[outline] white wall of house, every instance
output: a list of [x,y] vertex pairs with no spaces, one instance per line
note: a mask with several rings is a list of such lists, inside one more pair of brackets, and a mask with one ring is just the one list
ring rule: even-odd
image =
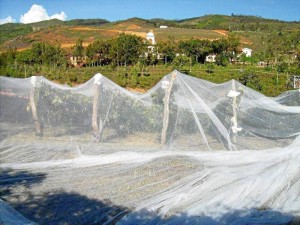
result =
[[251,57],[252,55],[252,49],[247,48],[243,48],[242,51],[246,56],[247,57]]
[[147,32],[146,39],[153,45],[157,44],[156,43],[155,40],[155,36],[153,32],[151,30],[148,34]]
[[209,54],[208,56],[207,54],[205,61],[208,62],[216,62],[216,54]]

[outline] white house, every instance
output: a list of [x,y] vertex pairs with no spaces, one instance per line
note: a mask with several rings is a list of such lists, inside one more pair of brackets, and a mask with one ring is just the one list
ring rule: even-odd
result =
[[150,42],[150,44],[151,45],[147,46],[148,50],[149,51],[145,52],[145,55],[147,58],[150,53],[153,55],[156,55],[157,59],[161,59],[161,54],[157,52],[157,50],[155,46],[156,45],[155,36],[152,30],[146,35],[146,40]]
[[208,62],[212,62],[210,63],[216,62],[216,54],[209,54],[208,56],[207,54],[205,61]]
[[155,45],[156,44],[155,40],[155,36],[153,32],[154,31],[149,31],[151,32],[147,33],[146,38],[152,45]]
[[168,26],[162,25],[161,24],[160,29],[164,29],[168,28]]
[[251,57],[252,55],[252,49],[247,48],[243,48],[242,50],[242,54],[243,52],[246,56],[247,57]]
[[87,56],[81,57],[71,56],[69,61],[72,66],[77,67],[81,67],[85,64],[87,60]]

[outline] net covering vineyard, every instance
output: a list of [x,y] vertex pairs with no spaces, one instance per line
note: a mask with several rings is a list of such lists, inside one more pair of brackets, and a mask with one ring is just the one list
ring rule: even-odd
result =
[[[42,77],[34,77],[23,79],[0,77],[0,184],[2,220],[11,220],[42,224],[223,224],[247,224],[257,221],[273,224],[285,224],[299,220],[300,200],[300,92],[296,90],[287,92],[275,98],[267,97],[246,87],[234,80],[221,84],[215,84],[174,71],[166,76],[154,87],[144,94],[130,92],[120,87],[100,74],[96,74],[90,81],[76,87],[56,84]],[[10,216],[17,210],[21,216]]]

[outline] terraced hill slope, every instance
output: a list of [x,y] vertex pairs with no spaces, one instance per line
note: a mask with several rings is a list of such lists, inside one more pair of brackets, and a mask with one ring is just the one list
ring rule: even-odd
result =
[[[127,20],[112,22],[102,19],[79,19],[67,21],[61,21],[56,19],[52,20],[29,24],[8,24],[0,25],[0,51],[4,51],[9,47],[15,47],[19,50],[30,48],[33,43],[43,41],[53,44],[59,44],[64,48],[70,48],[81,37],[84,41],[84,46],[98,39],[109,39],[117,36],[121,33],[133,34],[145,38],[147,33],[151,30],[155,33],[157,41],[166,40],[171,36],[178,40],[188,40],[192,38],[197,39],[208,39],[213,40],[227,36],[229,31],[242,32],[257,32],[255,36],[240,33],[242,42],[249,46],[254,42],[261,33],[270,32],[275,30],[282,31],[300,30],[300,22],[286,22],[275,20],[271,20],[258,17],[234,15],[230,16],[218,15],[207,15],[205,16],[181,20],[175,20],[155,19],[147,20],[139,18],[132,18]],[[159,25],[167,25],[168,29],[160,29]]]

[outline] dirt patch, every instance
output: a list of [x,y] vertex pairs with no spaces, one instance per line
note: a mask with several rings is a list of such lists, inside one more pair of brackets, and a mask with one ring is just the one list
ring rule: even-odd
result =
[[93,28],[91,27],[73,27],[71,28],[70,29],[70,30],[81,31],[96,31],[100,30],[100,31],[104,29]]
[[146,37],[147,33],[145,32],[139,32],[129,31],[125,31],[125,34],[129,34],[138,36],[144,38]]
[[106,30],[106,32],[109,32],[121,34],[122,33],[134,35],[144,38],[146,37],[147,33],[145,32],[139,32],[124,30],[117,30],[113,29],[115,30]]
[[30,49],[30,47],[26,47],[22,48],[17,48],[17,50],[18,52]]
[[215,32],[222,35],[227,36],[228,35],[228,31],[224,30],[212,30]]
[[[147,33],[145,32],[141,32],[131,31],[134,30],[142,28],[136,25],[132,25],[132,24],[128,26],[127,26],[125,30],[121,29],[102,29],[86,27],[74,27],[69,30],[84,31],[98,31],[102,33],[103,35],[108,36],[114,36],[119,34],[122,33],[134,35],[144,38],[145,38]],[[118,25],[115,27],[120,28],[124,26],[122,26]]]
[[133,24],[131,25],[127,28],[133,30],[137,29],[141,29],[141,27],[137,25]]
[[[62,43],[61,46],[63,48],[70,48],[76,44],[74,43]],[[86,47],[93,42],[84,42],[81,44],[85,47]]]
[[[225,30],[212,30],[215,32],[219,34],[224,36],[228,36],[228,34],[229,32]],[[243,44],[247,44],[251,45],[254,44],[247,39],[243,37],[241,37],[241,41]]]
[[128,91],[141,93],[145,93],[148,91],[146,89],[138,88],[132,88],[128,87],[126,88]]
[[115,26],[118,30],[119,27],[119,29],[123,28],[123,29],[125,28],[127,30],[134,30],[141,29],[141,27],[135,24],[130,23],[126,22],[122,23],[121,23]]

